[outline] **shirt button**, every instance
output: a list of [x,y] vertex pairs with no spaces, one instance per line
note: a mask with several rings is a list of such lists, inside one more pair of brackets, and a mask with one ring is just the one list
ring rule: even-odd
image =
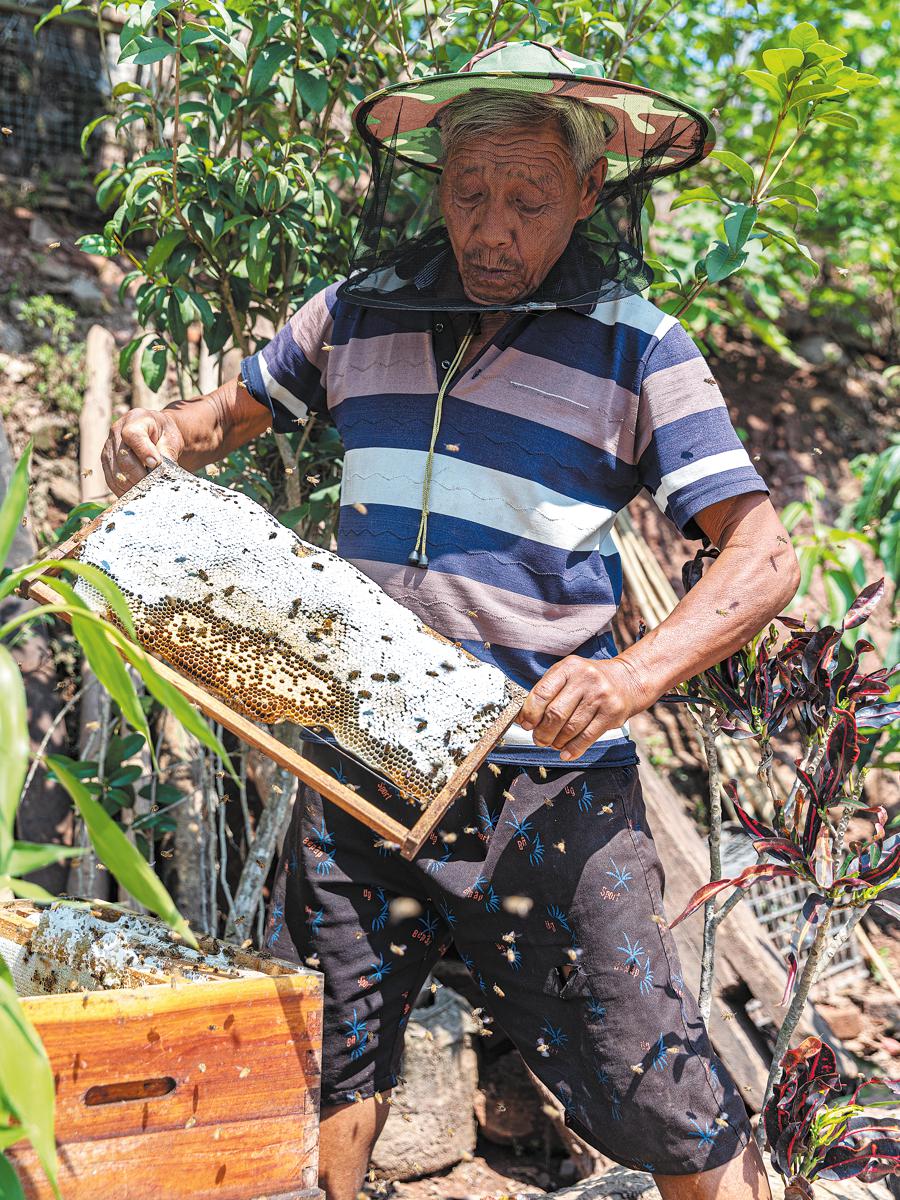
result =
[[445,370],[449,369],[450,365],[450,360],[444,359],[441,363],[442,368]]
[[437,323],[435,326],[435,330],[439,333],[443,331],[444,327],[443,323]]

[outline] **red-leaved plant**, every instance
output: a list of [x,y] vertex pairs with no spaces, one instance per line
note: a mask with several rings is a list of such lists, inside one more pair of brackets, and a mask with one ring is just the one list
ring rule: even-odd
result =
[[[860,668],[861,656],[874,650],[873,643],[858,637],[851,650],[845,644],[845,633],[863,623],[881,600],[885,591],[883,578],[863,588],[850,605],[841,626],[811,627],[790,616],[776,619],[789,632],[782,643],[775,622],[722,662],[708,668],[662,699],[669,703],[687,704],[699,712],[710,775],[710,882],[698,889],[672,927],[702,907],[705,911],[700,1007],[705,1019],[710,1012],[716,929],[750,886],[782,876],[802,884],[806,892],[786,954],[787,978],[782,1003],[790,1005],[778,1033],[763,1105],[767,1106],[781,1059],[788,1047],[816,977],[872,904],[900,917],[900,834],[886,839],[886,809],[867,805],[862,794],[868,767],[860,764],[860,747],[883,728],[900,719],[900,703],[887,697],[900,666],[882,667],[867,673]],[[719,733],[760,746],[757,775],[765,782],[770,800],[765,822],[741,803],[736,784],[720,778],[716,740]],[[739,823],[751,839],[760,861],[731,878],[722,878],[720,842],[723,792],[729,796]],[[798,737],[803,748],[788,788],[778,784],[772,740],[780,735]],[[717,550],[703,547],[681,573],[687,591],[701,578],[704,559],[717,557]],[[868,820],[869,833],[846,845],[851,818]],[[831,926],[835,912],[849,912],[849,918],[837,930]],[[716,898],[730,889],[732,895],[720,905]]]
[[[773,1164],[786,1181],[785,1200],[810,1200],[814,1196],[812,1185],[816,1179],[839,1180],[855,1177],[867,1184],[900,1170],[900,1121],[893,1117],[875,1118],[870,1110],[880,1105],[895,1105],[900,1094],[900,1081],[873,1078],[858,1083],[850,1095],[839,1077],[834,1050],[816,1037],[808,1037],[796,1049],[788,1051],[781,1061],[781,1075],[762,1114]],[[862,1100],[863,1092],[888,1091],[889,1095]]]

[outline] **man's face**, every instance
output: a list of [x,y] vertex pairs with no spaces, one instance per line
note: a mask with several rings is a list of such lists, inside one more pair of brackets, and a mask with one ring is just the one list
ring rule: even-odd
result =
[[555,121],[532,128],[510,128],[460,144],[444,166],[440,186],[440,204],[467,297],[484,305],[509,303],[530,295],[539,285],[567,246],[575,223],[592,213],[608,165],[603,157],[581,182],[571,163],[571,152]]

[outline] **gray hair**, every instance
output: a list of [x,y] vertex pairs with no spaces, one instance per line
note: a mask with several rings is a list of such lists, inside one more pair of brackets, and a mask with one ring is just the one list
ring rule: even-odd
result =
[[463,142],[514,127],[529,127],[552,121],[556,123],[571,151],[573,167],[581,181],[606,151],[607,128],[605,115],[599,108],[583,102],[554,95],[502,92],[484,88],[477,88],[456,98],[445,107],[440,117],[440,132],[445,162]]

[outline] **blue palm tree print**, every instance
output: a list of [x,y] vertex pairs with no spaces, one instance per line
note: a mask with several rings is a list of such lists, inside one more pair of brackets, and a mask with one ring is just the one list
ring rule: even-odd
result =
[[418,918],[417,925],[426,937],[433,937],[439,929],[439,921],[436,915],[429,911],[427,911]]
[[708,1122],[705,1127],[700,1125],[695,1119],[691,1118],[691,1124],[695,1127],[689,1136],[699,1139],[700,1144],[708,1146],[712,1145],[721,1130],[711,1122]]
[[609,1097],[611,1108],[611,1116],[614,1121],[620,1121],[622,1118],[621,1110],[622,1098],[617,1088],[613,1087]]
[[515,942],[511,942],[501,946],[502,951],[507,962],[513,971],[517,971],[521,968],[522,954]]
[[665,1039],[663,1034],[661,1034],[653,1050],[652,1066],[654,1070],[663,1071],[667,1069],[669,1061],[669,1057],[665,1043]]
[[442,857],[435,859],[434,858],[426,860],[425,865],[426,871],[430,874],[434,874],[441,870],[451,858],[451,849],[448,845],[444,844]]
[[457,917],[446,901],[440,901],[439,908],[442,916],[448,927],[452,929],[457,924]]
[[317,828],[312,831],[311,838],[319,848],[326,850],[334,845],[334,836],[326,829],[324,817]]
[[273,906],[271,916],[271,931],[267,940],[267,945],[272,946],[277,942],[282,932],[284,923],[284,908],[282,904],[278,903]]
[[383,889],[377,888],[375,894],[380,906],[379,910],[373,918],[371,922],[371,929],[374,933],[385,929],[389,914],[389,903]]
[[652,989],[654,980],[654,973],[651,965],[649,953],[643,966],[643,974],[639,983],[639,990],[642,995],[648,995]]
[[539,1032],[548,1045],[554,1048],[564,1048],[568,1041],[568,1036],[561,1027],[555,1027],[546,1018]]
[[478,816],[478,820],[483,832],[488,835],[494,832],[499,818],[499,813],[495,813],[484,805],[482,810]]
[[344,784],[348,782],[341,763],[337,766],[330,767],[331,772],[336,778],[339,783]]
[[328,875],[335,866],[335,851],[332,849],[327,852],[324,857],[318,860],[316,866],[316,873],[319,875]]
[[548,915],[554,922],[558,924],[568,933],[573,934],[573,931],[569,922],[567,915],[562,908],[557,905],[549,905],[547,908]]
[[596,1077],[598,1082],[605,1088],[610,1084],[611,1078],[606,1070],[602,1067],[596,1069]]
[[542,865],[544,858],[544,848],[539,832],[535,834],[533,845],[529,855],[529,861],[531,865],[536,867]]
[[392,969],[392,963],[386,961],[383,954],[379,954],[377,962],[373,962],[368,969],[367,976],[370,984],[380,983],[384,978]]
[[320,909],[314,910],[307,907],[307,922],[310,927],[311,932],[315,932],[319,930],[324,920],[324,910]]
[[589,1017],[594,1020],[600,1020],[601,1022],[605,1020],[607,1010],[603,1003],[595,999],[591,999],[586,1002],[586,1009]]
[[369,1040],[369,1034],[367,1028],[367,1021],[359,1018],[355,1006],[352,1019],[344,1019],[342,1023],[347,1027],[348,1043],[351,1039],[354,1044],[351,1053],[351,1060],[358,1059],[362,1055]]
[[578,807],[580,812],[584,814],[588,813],[593,808],[593,795],[585,780],[582,785],[582,789],[578,801]]
[[507,819],[505,824],[513,829],[513,837],[517,839],[520,837],[530,841],[531,832],[533,827],[530,819],[526,817],[521,819],[514,816],[510,819]]
[[624,965],[627,967],[641,967],[645,952],[640,942],[636,940],[632,943],[627,933],[623,933],[623,937],[625,945],[617,947],[618,952],[622,953],[625,957]]
[[610,861],[612,869],[607,871],[606,875],[614,880],[613,891],[621,889],[625,891],[629,891],[629,884],[633,878],[632,873],[625,867],[619,867],[612,858]]

